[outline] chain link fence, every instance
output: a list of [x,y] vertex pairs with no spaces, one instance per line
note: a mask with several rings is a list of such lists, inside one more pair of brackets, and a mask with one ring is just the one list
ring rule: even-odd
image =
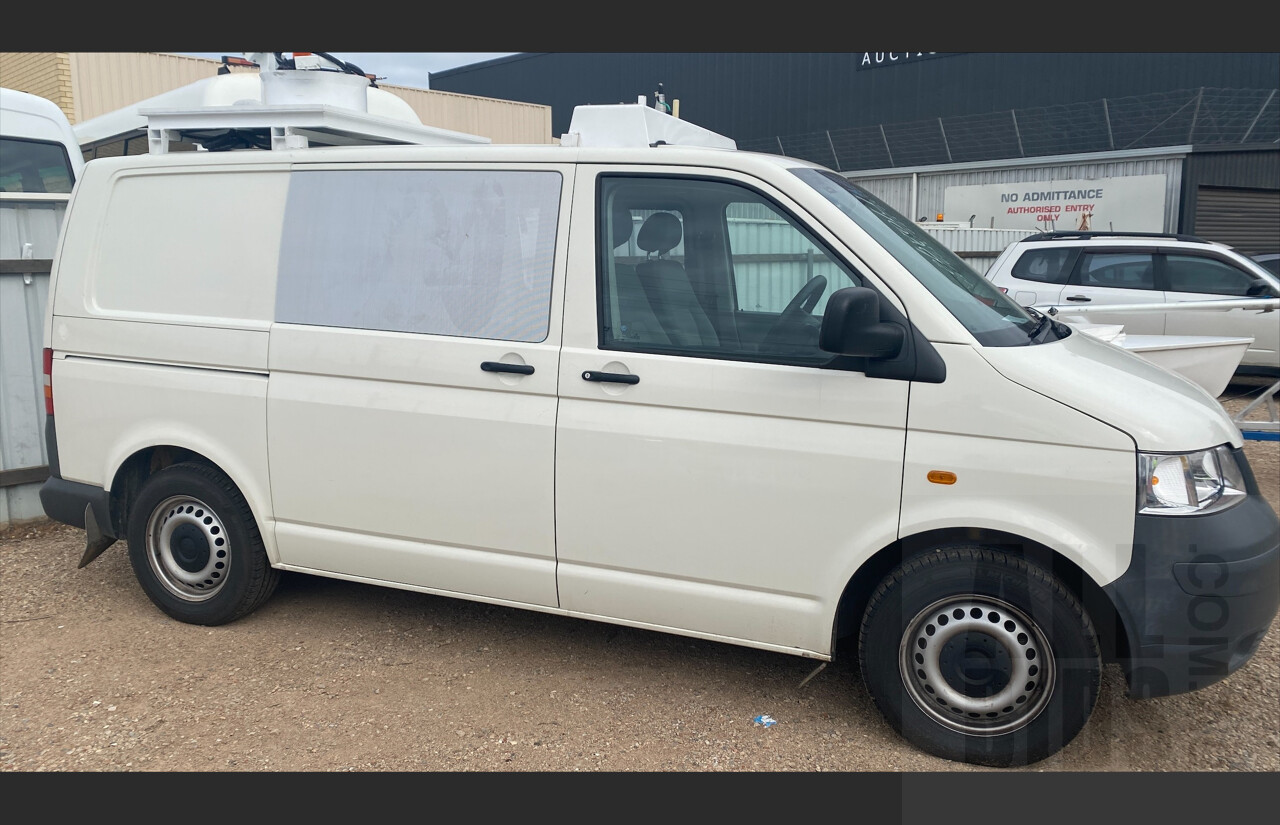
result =
[[1280,143],[1280,90],[1199,88],[1070,104],[889,124],[736,141],[739,149],[803,158],[843,172],[1185,145],[1251,145]]

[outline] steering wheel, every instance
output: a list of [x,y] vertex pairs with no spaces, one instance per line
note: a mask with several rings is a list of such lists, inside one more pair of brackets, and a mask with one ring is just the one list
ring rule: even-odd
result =
[[810,316],[825,290],[828,281],[825,276],[817,275],[804,284],[783,310],[764,338],[765,344],[782,343],[786,342],[786,333],[789,329],[803,325]]

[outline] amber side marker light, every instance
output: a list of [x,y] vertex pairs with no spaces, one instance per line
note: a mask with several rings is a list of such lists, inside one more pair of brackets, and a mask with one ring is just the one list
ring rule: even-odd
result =
[[957,475],[948,471],[933,470],[928,472],[927,477],[930,482],[938,484],[951,485],[957,481]]

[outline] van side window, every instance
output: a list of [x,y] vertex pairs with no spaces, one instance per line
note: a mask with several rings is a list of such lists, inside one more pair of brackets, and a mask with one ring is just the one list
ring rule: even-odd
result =
[[832,355],[817,348],[818,330],[828,297],[836,290],[862,283],[854,274],[781,207],[744,185],[704,179],[622,175],[601,177],[598,203],[601,348],[666,353],[702,357],[813,365],[828,362]]
[[293,172],[282,232],[276,314],[278,322],[528,342],[541,342],[548,334],[555,239],[562,179],[558,171],[476,170],[316,170]]

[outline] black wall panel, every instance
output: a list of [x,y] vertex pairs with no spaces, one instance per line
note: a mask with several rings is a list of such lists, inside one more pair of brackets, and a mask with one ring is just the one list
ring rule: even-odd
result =
[[1201,88],[1266,90],[1280,88],[1280,56],[1276,53],[963,53],[915,59],[867,68],[863,52],[825,53],[542,53],[521,55],[431,74],[431,89],[551,105],[555,137],[567,131],[574,105],[634,102],[639,94],[650,98],[660,82],[669,100],[679,98],[681,117],[742,142],[821,131],[1061,105]]

